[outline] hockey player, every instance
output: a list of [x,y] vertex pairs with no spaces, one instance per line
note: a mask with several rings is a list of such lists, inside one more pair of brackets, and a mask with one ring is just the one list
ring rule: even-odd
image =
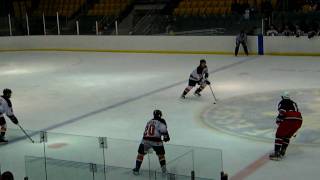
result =
[[302,124],[302,116],[300,112],[296,103],[290,99],[290,96],[288,92],[285,92],[282,96],[282,100],[280,101],[278,105],[278,109],[279,113],[276,119],[276,122],[278,126],[275,137],[275,142],[274,153],[272,153],[269,157],[273,160],[281,160],[281,158],[285,156],[286,150],[290,142],[290,138],[295,135],[295,134],[301,126]]
[[198,84],[200,85],[196,90],[194,93],[194,95],[201,96],[200,92],[208,85],[210,85],[210,83],[207,79],[209,76],[208,69],[206,64],[206,60],[202,59],[200,60],[200,64],[190,75],[188,85],[183,92],[181,96],[181,98],[183,98],[184,99],[188,92],[194,87]]
[[13,92],[9,89],[5,89],[3,90],[3,94],[0,98],[0,143],[5,143],[9,142],[5,139],[5,136],[7,128],[6,121],[4,117],[4,114],[6,114],[14,124],[18,124],[18,120],[13,113],[12,104],[10,100],[12,93]]
[[241,30],[240,34],[237,35],[236,40],[235,56],[239,55],[238,54],[239,49],[240,45],[240,43],[243,47],[246,55],[248,56],[247,41],[247,37],[246,33],[242,30]]
[[136,160],[136,165],[132,172],[136,175],[140,174],[139,173],[139,171],[143,161],[144,156],[148,151],[148,150],[152,148],[156,153],[159,159],[160,165],[163,173],[166,173],[166,168],[165,151],[163,143],[163,141],[166,142],[170,141],[169,133],[168,133],[166,121],[162,118],[162,112],[159,110],[154,110],[153,115],[154,117],[146,125],[144,133],[143,138],[138,149],[138,154]]

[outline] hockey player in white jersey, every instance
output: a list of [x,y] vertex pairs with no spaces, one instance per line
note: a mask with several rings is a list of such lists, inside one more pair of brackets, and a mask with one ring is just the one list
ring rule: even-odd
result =
[[169,133],[168,133],[166,121],[162,118],[162,112],[159,110],[154,110],[153,114],[154,118],[149,121],[146,126],[144,131],[143,138],[138,149],[138,154],[136,160],[136,165],[134,169],[133,170],[134,175],[138,175],[141,166],[144,158],[144,156],[148,151],[148,150],[152,148],[156,153],[159,159],[159,162],[163,173],[166,173],[166,168],[165,151],[163,143],[163,141],[166,142],[170,141]]
[[12,105],[11,101],[10,100],[12,93],[13,92],[9,89],[5,89],[3,90],[3,94],[0,98],[0,143],[5,143],[9,142],[5,139],[5,135],[7,130],[7,126],[6,121],[4,117],[4,114],[6,114],[14,124],[18,124],[18,120],[14,114],[13,112]]
[[194,87],[198,84],[199,86],[194,93],[194,95],[201,96],[200,92],[208,85],[210,85],[210,83],[207,79],[209,76],[208,69],[206,64],[206,60],[202,59],[200,61],[200,65],[190,74],[189,79],[188,85],[183,92],[181,96],[181,98],[183,98],[184,99],[188,92]]

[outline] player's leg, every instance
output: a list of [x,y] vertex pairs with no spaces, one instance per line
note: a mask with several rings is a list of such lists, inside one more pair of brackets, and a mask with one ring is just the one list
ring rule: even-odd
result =
[[136,158],[136,165],[134,169],[133,168],[133,173],[136,175],[138,175],[145,155],[148,150],[148,146],[145,146],[144,142],[143,144],[142,142],[139,146],[138,150],[138,154]]
[[290,123],[287,128],[288,129],[288,133],[286,137],[286,138],[283,139],[283,144],[281,148],[280,154],[283,156],[285,155],[288,145],[289,147],[291,137],[294,136],[301,126],[302,125],[302,121],[298,120],[294,121],[296,120],[291,120],[287,122]]
[[188,85],[183,92],[181,96],[181,98],[185,98],[185,97],[188,93],[197,83],[197,81],[194,81],[189,79]]
[[239,55],[238,54],[240,44],[238,42],[236,45],[235,52],[235,56]]
[[274,151],[271,155],[270,153],[270,157],[269,155],[270,159],[279,160],[281,157],[280,151],[282,147],[283,143],[283,138],[279,137],[276,137],[274,147]]
[[288,146],[290,142],[290,138],[283,138],[283,143],[281,147],[280,154],[281,156],[285,156],[286,151]]
[[248,49],[246,43],[242,42],[244,43],[241,43],[245,52],[245,53],[248,57]]
[[7,127],[5,119],[3,116],[0,116],[0,143],[4,143],[8,142],[5,138],[6,130],[7,132]]
[[284,137],[285,139],[287,132],[287,128],[286,130],[287,125],[285,121],[280,123],[278,128],[277,129],[275,140],[274,148],[274,152],[269,156],[271,160],[272,159],[275,160],[279,160],[281,159],[281,155],[280,152],[282,147],[284,143]]
[[164,146],[162,145],[158,146],[153,146],[153,148],[157,155],[159,159],[159,161],[161,168],[162,172],[165,173],[167,172],[166,166],[165,151]]
[[195,95],[200,96],[201,96],[200,92],[204,89],[205,89],[206,85],[207,86],[206,82],[200,82],[200,85],[198,89],[197,87],[197,89],[194,93]]

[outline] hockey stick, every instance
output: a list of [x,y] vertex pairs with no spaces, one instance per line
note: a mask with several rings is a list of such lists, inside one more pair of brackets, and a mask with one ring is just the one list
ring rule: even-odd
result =
[[21,130],[28,138],[33,144],[34,142],[34,141],[26,132],[21,126],[20,124],[17,124]]
[[209,87],[214,98],[214,104],[216,104],[217,100],[215,96],[212,88],[210,84]]

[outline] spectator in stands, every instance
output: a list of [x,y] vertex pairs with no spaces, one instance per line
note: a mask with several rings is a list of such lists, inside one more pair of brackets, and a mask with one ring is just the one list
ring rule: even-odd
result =
[[12,173],[8,171],[7,171],[2,174],[0,179],[3,180],[14,180],[14,177]]
[[315,29],[311,28],[308,32],[308,38],[310,39],[317,35],[317,31]]
[[291,36],[293,34],[291,30],[290,30],[288,25],[285,25],[285,27],[282,32],[282,35],[287,36]]
[[295,25],[295,36],[298,37],[303,36],[304,35],[304,31],[302,31],[299,25]]
[[274,25],[271,25],[269,30],[268,30],[266,34],[268,35],[266,36],[278,36],[278,34],[279,34],[277,30],[276,30]]
[[308,31],[308,37],[309,39],[312,38],[317,35],[318,31],[318,24],[315,22],[311,22],[310,27]]

